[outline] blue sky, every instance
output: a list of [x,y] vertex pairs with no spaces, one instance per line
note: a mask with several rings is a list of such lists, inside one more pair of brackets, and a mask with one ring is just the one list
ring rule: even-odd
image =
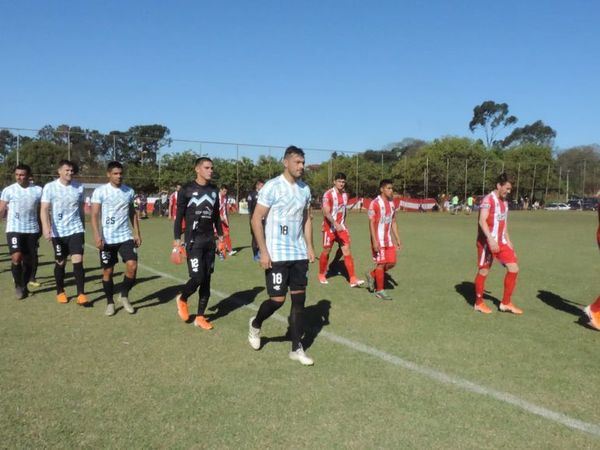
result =
[[597,1],[396,1],[229,1],[225,2],[91,1],[31,2],[4,2],[1,9],[0,48],[3,63],[0,72],[0,126],[32,128],[65,123],[106,132],[138,124],[159,123],[169,127],[174,138],[328,148],[355,151],[380,147],[408,136],[428,140],[447,135],[473,136],[468,129],[473,107],[486,99],[508,103],[520,126],[540,119],[557,130],[556,145],[560,148],[600,142],[600,7]]

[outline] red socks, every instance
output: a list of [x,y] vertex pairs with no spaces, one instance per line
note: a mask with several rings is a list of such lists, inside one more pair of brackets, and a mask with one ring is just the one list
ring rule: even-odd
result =
[[597,313],[600,312],[600,296],[599,296],[594,303],[590,305],[590,308],[593,313]]
[[328,256],[330,256],[326,253],[324,252],[320,255],[319,260],[319,273],[320,275],[324,275],[326,273],[327,269],[328,261]]
[[518,274],[518,272],[507,272],[504,279],[504,292],[502,302],[502,304],[511,304],[511,298],[513,291],[515,287]]
[[486,276],[482,275],[478,272],[475,279],[475,293],[476,297],[475,300],[475,304],[479,304],[484,301],[483,300],[484,287],[486,278]]
[[355,279],[355,274],[354,261],[352,255],[349,255],[344,257],[344,263],[348,273],[349,278],[351,281],[354,277]]
[[224,238],[224,240],[227,251],[231,252],[232,250],[232,244],[231,239],[229,235],[226,235]]
[[375,280],[375,290],[378,291],[384,290],[384,276],[385,272],[383,268],[375,268],[370,274]]

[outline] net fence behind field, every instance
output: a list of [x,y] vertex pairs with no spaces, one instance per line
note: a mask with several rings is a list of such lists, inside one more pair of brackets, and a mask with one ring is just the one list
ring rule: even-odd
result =
[[[3,187],[12,182],[12,169],[17,162],[32,165],[34,181],[43,184],[55,177],[56,165],[60,159],[73,160],[79,167],[79,177],[84,182],[99,183],[106,181],[105,168],[107,161],[118,160],[124,163],[127,169],[127,182],[137,190],[150,194],[172,189],[175,185],[194,178],[193,163],[198,156],[210,156],[214,162],[216,183],[229,185],[230,194],[239,200],[252,190],[256,181],[270,179],[282,171],[281,159],[286,146],[173,138],[156,126],[142,129],[135,133],[113,132],[106,134],[73,127],[45,127],[41,129],[0,128],[0,157],[3,161],[1,174]],[[534,160],[487,153],[465,155],[461,148],[443,155],[421,152],[410,154],[391,151],[369,151],[359,152],[340,149],[304,148],[306,159],[305,177],[314,193],[322,192],[330,186],[336,174],[341,171],[347,175],[347,190],[352,197],[372,197],[378,194],[379,181],[385,178],[393,180],[396,193],[406,197],[427,198],[456,195],[463,199],[471,195],[483,195],[493,189],[498,173],[507,172],[513,180],[513,198],[543,201],[565,201],[574,195],[582,197],[594,195],[600,188],[600,156],[570,160],[566,163],[556,156]]]

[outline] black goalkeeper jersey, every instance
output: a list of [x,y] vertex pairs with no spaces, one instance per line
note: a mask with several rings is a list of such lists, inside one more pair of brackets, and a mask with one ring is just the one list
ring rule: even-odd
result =
[[219,236],[222,236],[222,231],[219,210],[219,199],[217,187],[213,184],[201,185],[194,181],[184,185],[179,192],[177,198],[177,212],[174,227],[174,235],[175,239],[180,239],[182,231],[182,219],[185,218],[185,241],[189,246],[199,248],[211,247],[215,245],[214,238],[215,229]]

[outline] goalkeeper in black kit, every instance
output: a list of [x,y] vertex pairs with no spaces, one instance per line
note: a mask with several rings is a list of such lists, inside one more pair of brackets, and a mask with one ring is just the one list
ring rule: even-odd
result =
[[190,278],[176,297],[176,301],[179,317],[185,322],[189,321],[188,300],[197,290],[199,294],[198,310],[193,325],[206,330],[210,330],[214,327],[204,316],[210,295],[210,287],[211,277],[214,267],[216,248],[214,236],[216,231],[219,241],[219,245],[222,246],[223,234],[220,220],[218,188],[211,181],[213,173],[213,163],[211,159],[206,157],[200,157],[195,162],[196,179],[185,185],[181,190],[177,198],[177,212],[174,227],[174,247],[181,245],[182,223],[184,217],[186,225],[185,235],[187,266]]

